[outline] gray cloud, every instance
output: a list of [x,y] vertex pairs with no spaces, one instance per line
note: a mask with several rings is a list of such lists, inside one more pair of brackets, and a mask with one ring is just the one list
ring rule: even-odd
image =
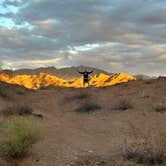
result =
[[165,44],[166,40],[166,3],[162,0],[141,0],[137,1],[129,0],[61,0],[28,0],[30,1],[18,0],[13,1],[7,0],[2,5],[6,7],[11,6],[18,7],[19,11],[15,14],[9,11],[7,14],[0,14],[0,17],[10,18],[15,22],[15,26],[11,28],[0,28],[0,40],[1,48],[0,55],[6,63],[9,62],[10,66],[16,68],[24,66],[35,67],[35,63],[42,66],[54,65],[59,67],[64,66],[87,64],[88,65],[102,68],[111,72],[127,72],[131,74],[142,73],[153,75],[166,72],[166,67],[163,66],[166,61],[166,46]]
[[23,5],[28,1],[24,0],[6,0],[1,4],[5,7],[9,6],[8,5],[12,6],[19,7]]

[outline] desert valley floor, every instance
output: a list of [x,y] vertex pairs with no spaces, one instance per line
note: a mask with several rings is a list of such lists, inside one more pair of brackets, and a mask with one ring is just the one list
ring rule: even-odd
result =
[[[50,87],[39,90],[28,90],[22,87],[21,87],[0,82],[0,109],[2,110],[11,105],[16,104],[27,105],[33,108],[34,112],[43,116],[41,117],[36,117],[36,119],[43,131],[45,136],[43,140],[32,147],[26,157],[18,161],[7,161],[1,157],[0,162],[0,166],[73,166],[143,166],[147,164],[136,163],[136,161],[124,159],[121,156],[126,141],[129,142],[134,139],[134,131],[139,131],[150,135],[150,133],[157,134],[158,131],[166,132],[166,109],[157,109],[166,106],[166,78],[159,78],[154,80],[139,80],[108,87],[96,88],[91,87],[87,88],[60,88]],[[6,117],[0,114],[0,120],[3,121]],[[124,103],[127,103],[127,108],[122,108]],[[88,111],[84,111],[88,104],[89,108]],[[165,162],[161,166],[165,166]]]

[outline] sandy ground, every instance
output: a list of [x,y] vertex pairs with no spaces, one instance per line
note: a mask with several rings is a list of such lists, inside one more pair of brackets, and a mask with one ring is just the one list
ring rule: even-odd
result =
[[[1,109],[13,103],[19,103],[31,106],[34,110],[35,113],[39,113],[43,115],[43,119],[37,119],[37,120],[45,134],[45,137],[43,141],[33,146],[30,151],[28,156],[16,163],[20,166],[67,166],[78,158],[78,156],[90,155],[105,156],[112,156],[118,154],[122,145],[124,144],[124,140],[132,137],[130,132],[131,124],[142,130],[159,130],[166,131],[166,112],[163,113],[155,112],[154,107],[161,103],[166,104],[166,79],[157,79],[159,80],[145,81],[135,81],[110,87],[100,88],[72,89],[51,88],[35,91],[28,91],[17,88],[15,92],[9,93],[12,97],[9,99],[5,99],[1,98],[0,101]],[[76,108],[88,103],[94,103],[100,106],[102,108],[91,113],[83,112],[85,113],[75,112]],[[129,110],[123,111],[115,109],[116,105],[118,105],[121,100],[126,100],[133,106]],[[13,92],[14,87],[8,90]],[[87,96],[83,98],[78,97],[83,95]]]

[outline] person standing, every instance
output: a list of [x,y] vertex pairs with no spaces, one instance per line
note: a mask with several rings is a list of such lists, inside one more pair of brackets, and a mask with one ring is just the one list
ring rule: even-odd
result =
[[93,70],[91,71],[84,70],[86,71],[82,72],[78,71],[78,73],[83,75],[83,85],[84,87],[87,83],[89,87],[89,74],[93,73]]

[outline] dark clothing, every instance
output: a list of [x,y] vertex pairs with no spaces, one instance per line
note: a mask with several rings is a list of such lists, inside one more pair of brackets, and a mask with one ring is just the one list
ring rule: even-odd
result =
[[89,78],[84,78],[84,82],[88,82],[89,80]]
[[83,82],[84,80],[83,84],[85,85],[85,83],[88,83],[89,85],[89,74],[90,74],[94,71],[88,72],[89,71],[86,71],[82,72],[78,72],[83,75]]

